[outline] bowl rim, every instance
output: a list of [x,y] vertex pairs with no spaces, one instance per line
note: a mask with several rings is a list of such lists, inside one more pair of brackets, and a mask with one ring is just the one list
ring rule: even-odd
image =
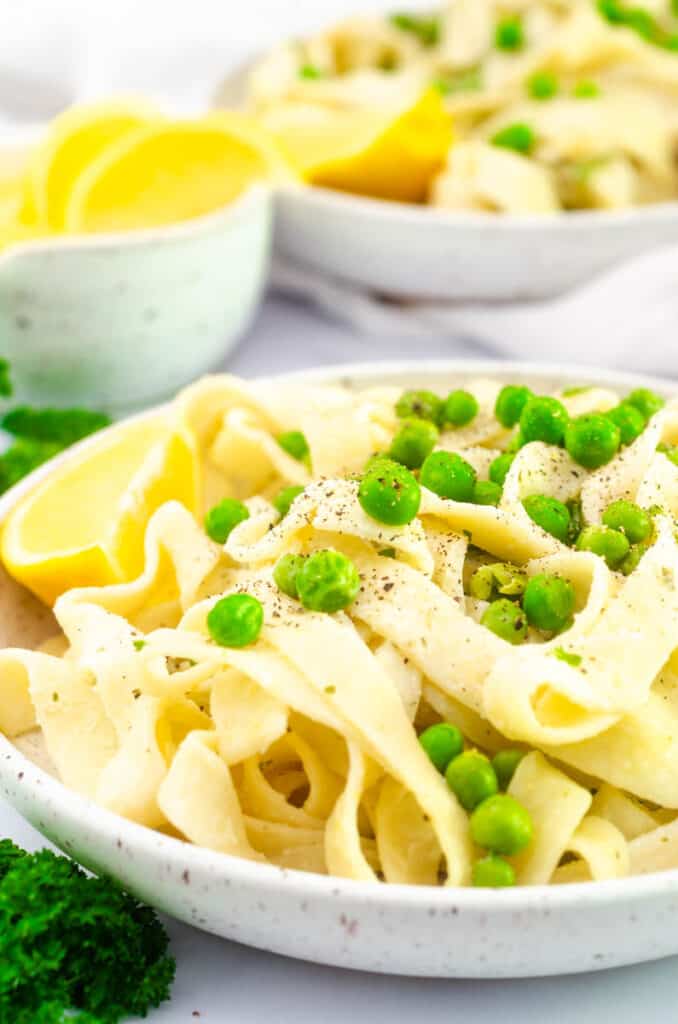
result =
[[299,185],[281,185],[275,193],[283,199],[292,198],[323,210],[330,209],[338,214],[362,215],[393,222],[405,227],[426,225],[449,229],[472,228],[482,232],[508,232],[512,231],[535,232],[544,229],[577,232],[585,230],[626,229],[673,220],[678,224],[678,199],[668,201],[613,210],[581,210],[518,214],[510,213],[490,214],[479,211],[452,210],[436,206],[381,199],[302,183]]
[[[33,799],[42,809],[43,817],[56,816],[79,830],[85,821],[88,833],[111,845],[133,847],[150,860],[160,858],[176,867],[228,878],[231,883],[268,893],[283,890],[289,895],[331,900],[343,899],[357,903],[401,909],[430,907],[433,900],[439,908],[474,913],[550,912],[590,904],[602,907],[621,900],[632,903],[659,896],[678,893],[678,868],[613,880],[555,885],[527,886],[496,890],[462,887],[411,886],[365,882],[277,867],[200,847],[128,820],[70,789],[35,763],[0,733],[0,787],[9,803],[14,803],[7,791],[18,784],[30,791],[24,804]],[[491,375],[498,378],[556,379],[566,386],[571,382],[620,388],[647,386],[666,394],[678,389],[678,383],[647,375],[575,365],[465,359],[405,360],[338,364],[255,378],[257,383],[296,384],[370,383],[378,377],[448,374],[468,378]],[[53,472],[115,430],[122,421],[126,424],[160,413],[168,405],[160,405],[123,419],[58,455],[0,497],[0,524],[18,501]]]
[[10,243],[4,251],[0,252],[0,270],[20,257],[60,252],[96,252],[113,248],[133,248],[150,244],[170,243],[191,237],[213,227],[226,226],[272,200],[273,187],[262,179],[249,185],[229,203],[205,214],[171,224],[125,231],[47,236]]

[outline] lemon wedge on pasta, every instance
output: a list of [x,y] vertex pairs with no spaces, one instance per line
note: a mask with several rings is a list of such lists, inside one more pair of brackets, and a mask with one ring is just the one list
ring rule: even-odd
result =
[[181,431],[170,427],[162,415],[130,424],[100,438],[84,450],[82,456],[53,473],[19,504],[7,521],[1,540],[2,558],[12,574],[41,599],[51,605],[64,590],[77,586],[100,586],[133,578],[143,567],[144,532],[152,513],[165,502],[175,498],[193,511],[197,506],[198,485],[197,466],[191,445]]
[[304,179],[312,184],[342,191],[395,201],[422,202],[426,199],[432,180],[443,166],[452,142],[452,124],[439,92],[427,91],[413,106],[397,113],[376,109],[339,109],[319,105],[291,103],[275,107],[262,116],[262,123],[281,144]]

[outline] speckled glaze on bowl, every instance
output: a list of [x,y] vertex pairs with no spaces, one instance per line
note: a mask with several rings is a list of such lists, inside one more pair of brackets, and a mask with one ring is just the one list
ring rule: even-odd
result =
[[17,397],[23,401],[60,405],[85,404],[118,411],[157,402],[216,365],[239,342],[257,307],[267,278],[272,234],[272,195],[267,186],[255,185],[230,205],[207,216],[168,227],[118,234],[53,238],[17,244],[0,254],[0,355],[10,360]]
[[[66,789],[13,744],[0,736],[0,791],[40,832],[81,863],[110,874],[150,904],[204,930],[250,945],[306,960],[362,970],[424,976],[483,978],[534,976],[595,970],[661,958],[678,953],[678,870],[613,882],[506,890],[442,889],[361,883],[264,866],[201,849],[130,823]],[[661,380],[588,369],[461,361],[336,367],[279,378],[310,383],[343,381],[359,387],[381,382],[447,389],[479,374],[540,386],[597,383],[625,390],[642,384],[667,393]],[[0,570],[0,645],[34,645],[54,631],[52,614]],[[29,487],[72,456],[66,452],[0,499],[0,523]]]
[[279,190],[276,196],[275,246],[281,257],[364,289],[395,297],[460,302],[506,302],[544,299],[559,295],[632,258],[663,245],[678,244],[678,202],[613,211],[587,211],[542,215],[498,215],[450,210],[388,202],[312,187]]

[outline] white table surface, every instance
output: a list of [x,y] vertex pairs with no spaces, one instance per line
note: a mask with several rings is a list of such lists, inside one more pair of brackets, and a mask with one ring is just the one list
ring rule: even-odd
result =
[[[675,1022],[678,987],[678,959],[602,973],[541,980],[502,982],[469,982],[394,978],[356,973],[300,963],[212,937],[170,921],[169,926],[178,967],[172,1000],[150,1017],[150,1024],[389,1024],[405,1022],[488,1024],[501,1020],[509,1024],[601,1024],[609,1020],[622,1024]],[[432,339],[424,345],[352,336],[344,329],[284,300],[269,300],[249,336],[224,366],[246,376],[308,366],[366,359],[460,355],[446,341]],[[0,800],[0,837],[8,836],[29,850],[45,844],[41,837]]]

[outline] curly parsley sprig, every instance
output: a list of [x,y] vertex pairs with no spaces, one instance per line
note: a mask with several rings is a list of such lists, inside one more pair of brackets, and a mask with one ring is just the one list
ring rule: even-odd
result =
[[[0,842],[0,1021],[6,1024],[64,1024],[69,1020],[82,1024],[115,1024],[126,1016],[142,1016],[168,998],[176,964],[168,951],[168,936],[153,911],[139,903],[109,879],[90,877],[72,861],[46,850],[28,855],[7,840]],[[69,1011],[79,1011],[73,1018]]]
[[[22,404],[10,410],[0,417],[0,427],[15,439],[8,449],[0,455],[0,493],[3,493],[43,463],[74,443],[109,425],[111,421],[106,414],[81,408],[59,409],[44,408],[40,409]],[[6,360],[0,359],[0,397],[10,397],[12,393],[9,365]]]

